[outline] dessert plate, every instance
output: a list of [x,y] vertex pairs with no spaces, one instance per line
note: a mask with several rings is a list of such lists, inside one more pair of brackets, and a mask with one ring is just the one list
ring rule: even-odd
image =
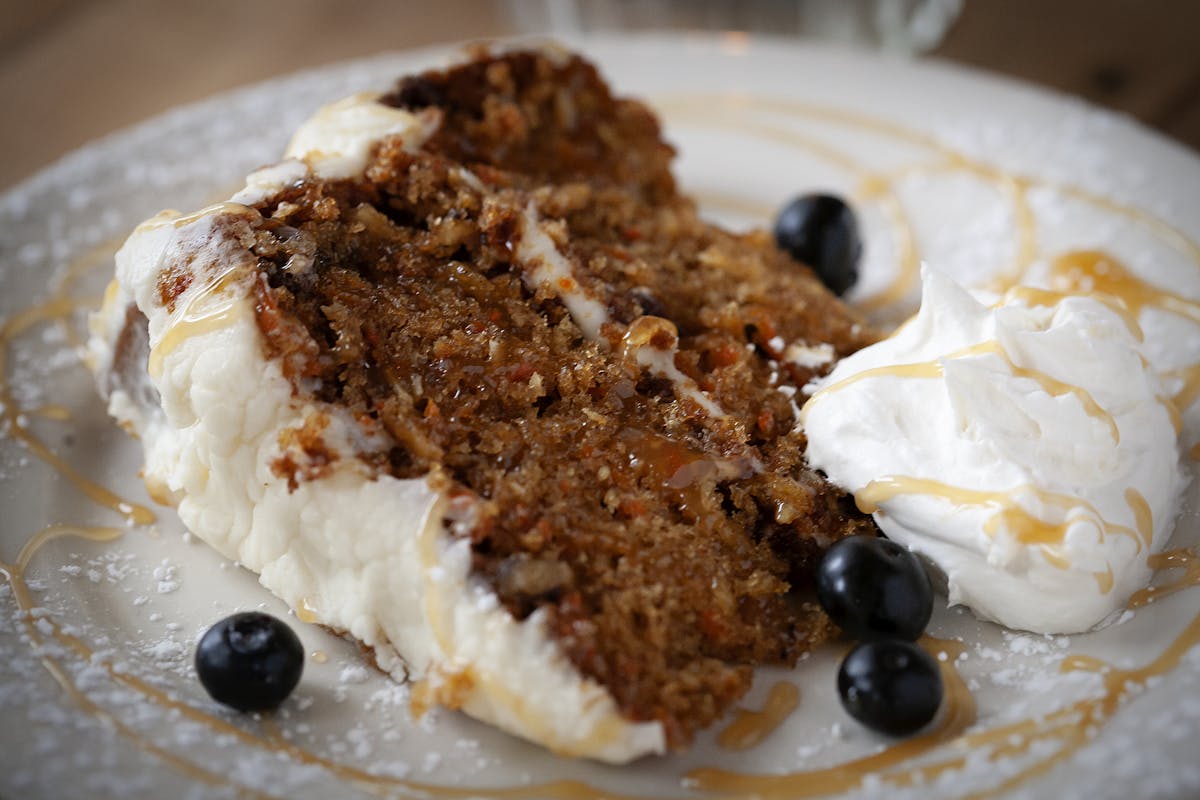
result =
[[[0,198],[0,295],[3,434],[0,449],[0,797],[550,797],[877,796],[1191,797],[1200,791],[1200,769],[1194,761],[1200,714],[1200,589],[1185,590],[1199,576],[1200,492],[1192,484],[1153,590],[1101,631],[1068,637],[1011,632],[940,607],[929,630],[940,639],[952,700],[929,733],[899,744],[855,725],[838,706],[834,679],[840,648],[828,646],[790,671],[762,670],[733,731],[767,736],[752,746],[729,733],[733,716],[683,754],[614,767],[561,759],[449,711],[410,717],[408,688],[384,678],[353,645],[293,616],[308,655],[303,683],[277,714],[240,716],[209,701],[190,668],[193,644],[208,625],[236,610],[290,611],[259,587],[254,576],[189,538],[170,509],[153,507],[138,479],[139,447],[110,422],[79,359],[82,311],[97,304],[123,233],[165,206],[192,208],[228,195],[251,168],[278,159],[292,130],[321,104],[444,62],[457,51],[444,48],[372,58],[287,77],[179,109],[79,150]],[[862,279],[849,298],[885,324],[913,311],[921,259],[977,287],[1043,273],[1062,255],[1102,252],[1137,275],[1147,340],[1181,407],[1196,399],[1200,345],[1200,158],[1154,133],[1073,100],[956,67],[731,35],[592,38],[567,43],[597,61],[618,91],[650,99],[680,151],[677,173],[708,214],[738,228],[768,224],[773,210],[794,193],[825,189],[853,199],[867,233]],[[1200,403],[1192,403],[1181,418],[1184,466],[1195,473]]]

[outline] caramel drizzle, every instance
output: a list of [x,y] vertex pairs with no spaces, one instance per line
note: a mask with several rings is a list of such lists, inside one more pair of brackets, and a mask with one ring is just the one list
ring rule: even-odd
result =
[[[100,720],[148,754],[154,755],[189,778],[214,786],[234,785],[226,776],[201,767],[192,761],[168,750],[124,723],[112,713],[89,698],[75,683],[69,671],[45,646],[47,637],[35,623],[31,612],[35,605],[23,576],[34,554],[47,542],[68,535],[100,542],[112,541],[124,534],[120,529],[104,527],[52,526],[40,531],[25,543],[14,564],[0,562],[0,573],[11,587],[27,636],[41,664],[67,695],[87,713]],[[166,694],[135,677],[116,671],[110,662],[102,662],[103,666],[110,678],[160,703],[175,708],[192,720],[200,717],[216,731],[236,735],[243,734],[242,730],[170,699]],[[91,660],[94,652],[77,637],[64,631],[52,617],[40,616],[41,625],[50,627],[48,636],[83,659]],[[236,786],[240,796],[266,800],[271,796],[245,787]]]
[[1051,755],[1038,759],[1021,771],[992,789],[970,795],[971,800],[981,800],[1005,794],[1030,779],[1047,773],[1090,742],[1130,695],[1138,691],[1148,679],[1164,675],[1173,670],[1188,651],[1200,643],[1200,615],[1197,615],[1158,658],[1139,669],[1122,670],[1091,656],[1077,655],[1065,657],[1060,666],[1061,672],[1084,671],[1100,673],[1103,677],[1104,692],[1098,697],[1082,700],[1045,716],[1040,725],[1032,720],[1012,724],[961,738],[967,748],[992,747],[993,758],[1026,753],[1037,742],[1059,740],[1060,748]]
[[55,421],[70,421],[73,415],[70,409],[60,404],[47,404],[36,408],[26,410],[24,413],[45,419]]
[[1183,317],[1200,325],[1200,303],[1157,287],[1138,277],[1126,266],[1109,254],[1099,251],[1083,250],[1065,253],[1057,257],[1050,266],[1049,277],[1054,289],[1074,294],[1101,293],[1120,299],[1135,315],[1147,307],[1154,307]]
[[738,709],[732,722],[717,735],[717,744],[726,750],[741,751],[755,747],[776,730],[798,706],[800,701],[800,691],[792,682],[780,681],[772,687],[762,709],[758,711],[743,709]]
[[876,200],[880,209],[892,228],[896,249],[897,277],[880,292],[856,303],[866,311],[880,311],[900,301],[910,293],[918,281],[920,266],[920,257],[911,221],[907,212],[888,183],[875,176],[871,176],[862,180],[858,189],[852,193],[852,199]]
[[[886,476],[869,483],[855,494],[856,505],[865,513],[875,513],[881,504],[898,496],[916,494],[938,497],[958,506],[992,507],[996,512],[984,523],[984,531],[993,537],[1001,529],[1009,531],[1022,544],[1039,545],[1050,563],[1063,569],[1069,565],[1055,549],[1055,545],[1061,545],[1069,528],[1081,520],[1091,521],[1099,530],[1102,542],[1106,534],[1124,535],[1132,539],[1140,552],[1143,547],[1149,547],[1153,536],[1153,527],[1148,505],[1140,493],[1133,489],[1126,490],[1125,498],[1135,516],[1136,529],[1106,521],[1094,506],[1076,496],[1046,491],[1031,484],[1023,484],[1004,491],[966,489],[934,480],[903,476]],[[1059,524],[1044,521],[1020,505],[1016,499],[1020,496],[1032,496],[1043,504],[1062,512],[1064,519]]]
[[1170,397],[1161,395],[1156,397],[1156,401],[1161,405],[1166,412],[1169,420],[1177,437],[1182,433],[1183,423],[1183,418],[1181,410]]
[[226,270],[190,296],[184,307],[175,313],[159,342],[152,347],[148,359],[147,371],[154,378],[160,377],[164,359],[190,338],[212,332],[232,325],[240,316],[239,298],[227,292],[230,287],[244,276],[243,271],[234,267]]
[[32,454],[52,467],[73,484],[92,501],[121,515],[134,524],[145,525],[153,522],[156,518],[150,509],[124,499],[79,472],[75,467],[49,448],[42,439],[31,430],[25,418],[26,411],[19,405],[11,390],[8,379],[7,362],[10,348],[19,336],[36,325],[51,322],[60,322],[67,326],[71,317],[81,306],[95,304],[96,298],[78,298],[66,296],[56,296],[43,303],[23,310],[7,318],[0,327],[0,418],[6,425],[8,432]]
[[1088,415],[1105,423],[1114,442],[1119,444],[1120,436],[1118,425],[1112,415],[1100,406],[1086,389],[1059,380],[1041,371],[1017,365],[997,341],[991,340],[957,350],[930,361],[877,367],[862,371],[824,387],[811,397],[802,411],[801,422],[806,418],[805,410],[817,400],[864,380],[882,377],[936,378],[944,376],[944,361],[987,355],[993,355],[1002,359],[1015,377],[1032,380],[1046,392],[1056,398],[1070,393],[1077,400]]
[[1200,585],[1200,547],[1174,549],[1150,555],[1146,563],[1156,571],[1183,569],[1183,573],[1167,583],[1146,587],[1135,592],[1127,603],[1129,608],[1139,608],[1154,603],[1160,598],[1176,593],[1190,587]]
[[197,211],[182,215],[177,211],[168,209],[161,211],[156,215],[138,225],[135,231],[139,232],[155,230],[169,226],[179,229],[207,217],[224,214],[241,216],[260,217],[260,212],[252,207],[243,204],[230,201],[220,201],[204,207]]
[[[1138,319],[1144,308],[1155,308],[1184,318],[1200,325],[1200,303],[1157,287],[1135,275],[1131,269],[1109,254],[1100,251],[1083,250],[1064,253],[1055,258],[1048,269],[1052,290],[1038,290],[1021,287],[1010,291],[1025,299],[1041,304],[1051,296],[1087,295],[1103,303],[1116,313],[1120,314],[1126,325],[1139,341],[1145,340]],[[1191,406],[1200,394],[1200,361],[1162,373],[1164,380],[1182,380],[1182,385],[1173,397],[1159,397],[1158,402],[1164,407],[1177,435],[1183,430],[1182,412]]]

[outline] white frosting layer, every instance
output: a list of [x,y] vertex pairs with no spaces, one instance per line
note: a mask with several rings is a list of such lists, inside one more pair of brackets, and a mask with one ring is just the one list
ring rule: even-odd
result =
[[324,107],[295,132],[285,154],[286,158],[299,160],[308,164],[316,175],[329,179],[346,178],[362,173],[366,166],[372,147],[384,138],[400,135],[408,148],[418,148],[436,129],[438,118],[437,112],[416,114],[377,102],[379,95],[374,93],[360,93]]
[[1170,535],[1184,484],[1175,429],[1161,397],[1165,392],[1121,316],[1095,299],[1075,296],[1050,306],[1028,307],[1009,297],[995,307],[986,306],[941,274],[925,269],[922,307],[916,318],[889,338],[840,362],[803,410],[810,463],[857,497],[887,535],[930,559],[946,575],[950,602],[969,606],[980,616],[1011,627],[1046,633],[1083,631],[1101,623],[1151,578],[1146,556],[1160,549]]
[[[405,480],[372,475],[352,454],[368,442],[339,410],[295,396],[277,361],[267,359],[254,315],[254,258],[242,245],[258,212],[243,206],[224,204],[185,218],[167,212],[138,228],[117,255],[117,276],[92,324],[88,359],[101,376],[113,367],[114,347],[132,303],[148,317],[150,354],[147,378],[161,398],[161,408],[148,407],[140,387],[125,385],[110,393],[109,412],[139,435],[145,451],[144,478],[154,497],[175,504],[187,528],[229,558],[260,574],[262,584],[298,611],[299,617],[346,631],[375,650],[379,665],[398,678],[424,679],[432,698],[562,754],[619,763],[666,749],[660,723],[633,723],[621,716],[606,689],[579,674],[547,634],[540,613],[518,623],[502,606],[490,588],[470,577],[470,544],[444,531],[443,518],[469,516],[470,508],[454,508],[423,479]],[[338,177],[362,170],[374,141],[397,132],[423,136],[413,116],[358,98],[330,107],[299,132],[288,153],[296,159],[256,172],[233,200],[250,204],[305,176]],[[329,473],[290,487],[270,466],[285,452],[287,432],[315,422],[325,426],[325,439],[344,455]],[[169,311],[159,300],[158,281],[163,268],[185,264],[195,278]],[[289,454],[303,464],[303,452]]]

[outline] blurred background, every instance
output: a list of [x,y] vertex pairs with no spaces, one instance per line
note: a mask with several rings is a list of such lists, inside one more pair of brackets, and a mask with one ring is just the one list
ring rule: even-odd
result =
[[391,0],[210,0],[201,3],[146,0],[0,0],[0,101],[6,123],[0,126],[0,188],[8,187],[81,144],[165,110],[231,88],[321,64],[393,50],[486,37],[630,30],[747,31],[928,56],[981,68],[1062,90],[1130,115],[1200,152],[1200,0],[740,0],[438,0],[420,3]]

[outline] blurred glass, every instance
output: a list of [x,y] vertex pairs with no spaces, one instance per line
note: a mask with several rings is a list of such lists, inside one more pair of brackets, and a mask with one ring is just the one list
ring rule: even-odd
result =
[[523,32],[565,36],[598,32],[653,30],[699,31],[737,31],[777,35],[793,35],[817,40],[911,54],[925,52],[937,46],[961,10],[962,0],[504,0],[503,5],[516,28]]

